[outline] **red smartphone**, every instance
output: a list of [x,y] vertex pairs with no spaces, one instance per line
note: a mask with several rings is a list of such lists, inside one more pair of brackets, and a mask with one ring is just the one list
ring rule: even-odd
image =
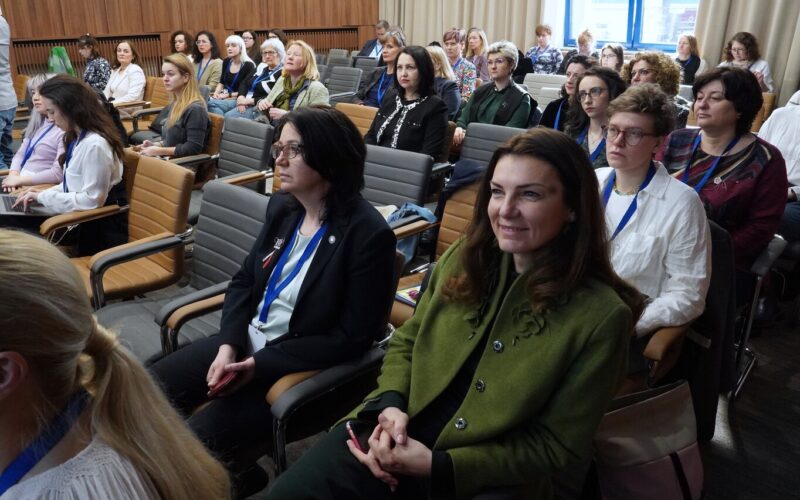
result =
[[215,386],[211,387],[208,393],[208,398],[214,398],[238,376],[238,372],[230,371],[225,374],[217,383]]
[[372,430],[371,425],[365,422],[357,420],[350,420],[346,422],[345,427],[351,441],[357,449],[363,453],[367,453],[369,450],[368,440]]

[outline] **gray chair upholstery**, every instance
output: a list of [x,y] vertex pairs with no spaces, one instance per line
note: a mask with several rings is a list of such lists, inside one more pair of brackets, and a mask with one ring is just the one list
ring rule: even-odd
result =
[[342,56],[337,56],[329,55],[327,61],[327,65],[332,68],[332,67],[339,66],[352,67],[352,60],[348,55]]
[[424,154],[372,145],[367,145],[367,152],[364,175],[365,181],[365,188],[362,193],[365,199],[374,205],[395,205],[399,207],[406,202],[411,202],[421,206],[424,202],[433,164],[433,158]]
[[[263,170],[268,163],[268,153],[273,141],[274,129],[271,125],[243,118],[230,118],[225,120],[225,129],[220,144],[220,150],[217,160],[217,178],[223,178],[255,172]],[[196,224],[200,213],[200,207],[204,192],[195,189],[192,193],[189,211],[188,220],[189,224]],[[255,189],[264,192],[264,181],[249,184]]]
[[[194,248],[188,284],[179,288],[172,295],[156,299],[146,298],[112,304],[99,309],[96,314],[100,323],[119,332],[121,342],[142,361],[149,364],[163,357],[161,329],[154,319],[164,307],[178,299],[194,296],[205,298],[224,292],[228,282],[241,265],[256,239],[264,223],[269,198],[252,190],[218,181],[207,183],[199,219],[194,235]],[[179,331],[178,344],[183,345],[218,332],[221,312],[217,311],[188,322]]]
[[335,57],[348,58],[350,54],[348,50],[344,49],[343,49],[333,48],[335,49],[330,49],[328,53],[328,57]]
[[338,102],[351,102],[357,91],[361,81],[362,73],[362,69],[340,66],[334,66],[331,70],[326,85],[329,92],[329,100],[332,105]]
[[502,144],[512,137],[526,131],[525,129],[490,124],[476,123],[470,123],[467,128],[460,156],[461,160],[472,160],[487,166],[494,152],[499,145]]
[[364,69],[373,69],[377,67],[378,63],[378,59],[371,57],[359,56],[354,58],[354,62],[353,66],[356,68]]
[[325,64],[318,64],[317,67],[318,71],[320,75],[320,80],[323,84],[327,83],[330,73],[329,67]]

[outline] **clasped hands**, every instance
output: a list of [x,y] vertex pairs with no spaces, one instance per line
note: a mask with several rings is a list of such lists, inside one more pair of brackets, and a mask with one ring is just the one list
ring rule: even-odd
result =
[[369,450],[365,453],[357,449],[355,445],[348,439],[347,445],[351,453],[372,472],[374,476],[388,485],[391,491],[395,491],[398,485],[398,475],[426,477],[431,476],[432,458],[432,451],[422,443],[407,436],[406,430],[409,419],[407,414],[394,407],[390,407],[383,410],[378,418],[378,423],[369,438]]

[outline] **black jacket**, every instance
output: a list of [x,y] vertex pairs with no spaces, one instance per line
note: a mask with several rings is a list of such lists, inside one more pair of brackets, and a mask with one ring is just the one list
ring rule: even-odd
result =
[[[348,215],[330,220],[301,287],[286,334],[272,341],[254,354],[256,378],[269,385],[288,373],[328,367],[352,358],[365,351],[384,328],[388,310],[394,295],[392,274],[395,251],[395,235],[380,215],[369,203],[360,197]],[[283,250],[289,246],[286,242],[275,254],[266,268],[262,267],[265,256],[272,252],[278,238],[288,242],[303,212],[302,206],[289,194],[280,192],[272,195],[263,229],[242,266],[233,278],[226,293],[222,316],[220,334],[225,343],[235,346],[241,358],[248,344],[248,326],[264,296],[267,281]]]
[[[441,155],[447,135],[448,119],[448,108],[437,95],[430,95],[408,112],[402,125],[400,131],[395,149],[418,152],[437,158]],[[379,141],[377,139],[377,133],[384,122],[389,118],[396,108],[396,93],[385,97],[365,137],[365,143],[387,147],[391,147],[396,124],[402,112],[398,112],[385,129]]]

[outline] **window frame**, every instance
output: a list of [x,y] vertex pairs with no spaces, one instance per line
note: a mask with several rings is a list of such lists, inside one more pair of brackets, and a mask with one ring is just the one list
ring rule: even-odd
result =
[[[628,0],[628,18],[626,30],[626,41],[606,40],[597,40],[596,45],[601,46],[607,43],[620,43],[626,51],[653,50],[660,50],[669,53],[674,53],[677,48],[677,44],[663,44],[645,43],[641,41],[641,32],[644,0]],[[564,39],[565,46],[572,47],[577,47],[577,37],[572,37],[571,28],[573,4],[574,0],[566,0],[565,4]],[[698,0],[698,7],[699,9],[700,0]]]

